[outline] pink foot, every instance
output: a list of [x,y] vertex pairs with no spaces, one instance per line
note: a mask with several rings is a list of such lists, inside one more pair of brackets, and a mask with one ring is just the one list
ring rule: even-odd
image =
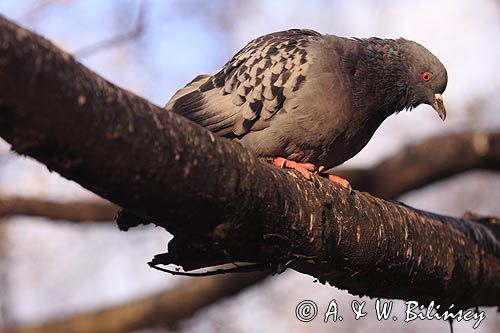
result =
[[311,172],[315,171],[316,170],[316,166],[314,164],[310,163],[300,163],[286,159],[281,157],[277,157],[272,160],[273,165],[277,166],[281,168],[293,169],[296,170],[303,175],[306,179],[310,179],[311,177]]
[[331,181],[338,184],[347,189],[351,190],[352,188],[349,182],[345,179],[341,177],[331,174],[327,174],[327,178]]
[[335,175],[331,174],[326,174],[322,171],[326,168],[321,165],[318,169],[313,163],[302,163],[296,162],[282,157],[272,158],[272,164],[281,168],[284,168],[296,170],[300,173],[307,179],[311,179],[311,172],[318,172],[322,177],[326,177],[331,181],[340,185],[345,188],[351,190],[351,186],[349,182],[345,179]]

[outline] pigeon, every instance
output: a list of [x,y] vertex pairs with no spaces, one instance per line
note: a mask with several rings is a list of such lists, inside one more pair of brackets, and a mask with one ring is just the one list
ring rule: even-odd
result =
[[[433,107],[444,122],[446,114],[442,96],[447,84],[447,71],[438,58],[420,44],[406,39],[350,38],[324,34],[301,28],[267,34],[252,40],[229,60],[221,69],[211,75],[200,75],[176,92],[166,105],[166,110],[179,114],[207,128],[219,136],[235,140],[259,157],[267,159],[277,166],[295,169],[308,178],[311,172],[328,170],[355,156],[368,142],[376,130],[387,117],[403,110],[410,110],[423,103]],[[346,187],[350,184],[341,178],[329,173],[328,178]]]

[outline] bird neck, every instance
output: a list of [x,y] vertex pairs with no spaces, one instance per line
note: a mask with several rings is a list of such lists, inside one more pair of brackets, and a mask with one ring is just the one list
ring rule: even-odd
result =
[[353,80],[352,84],[354,105],[363,113],[367,116],[378,118],[382,121],[389,116],[402,110],[409,107],[410,93],[408,89],[407,78],[405,69],[406,67],[404,53],[400,48],[400,44],[397,40],[373,38],[357,40],[356,55],[350,59],[355,59]]

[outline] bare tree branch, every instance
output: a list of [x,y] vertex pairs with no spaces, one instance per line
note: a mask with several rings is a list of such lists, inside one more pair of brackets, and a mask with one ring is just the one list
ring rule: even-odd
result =
[[348,191],[320,178],[308,181],[292,173],[261,163],[240,145],[220,138],[184,118],[164,110],[102,79],[47,41],[1,18],[0,28],[0,133],[17,152],[34,157],[60,173],[143,218],[120,226],[125,229],[150,220],[164,227],[175,236],[169,244],[169,253],[156,257],[155,263],[175,263],[189,269],[236,261],[258,263],[277,271],[292,268],[331,283],[352,293],[378,297],[412,299],[425,303],[434,300],[444,305],[454,303],[456,308],[480,305],[500,305],[500,247],[498,230],[490,224],[443,216],[413,209],[399,203],[384,201],[364,193]]
[[36,0],[38,1],[34,1],[34,2],[22,16],[22,21],[31,21],[39,12],[48,7],[57,3],[57,4],[69,2],[68,0]]
[[194,283],[190,280],[175,289],[165,291],[144,299],[135,301],[108,309],[85,314],[73,317],[66,320],[57,321],[42,325],[16,329],[6,330],[2,333],[58,333],[75,332],[126,332],[154,326],[175,326],[181,319],[190,318],[192,314],[201,308],[237,293],[246,287],[264,279],[267,275],[261,272],[243,274],[216,276],[199,279]]
[[100,221],[105,222],[114,220],[118,207],[105,201],[78,201],[58,202],[45,200],[34,198],[14,198],[0,197],[0,218],[16,215],[24,215],[40,217],[56,220],[62,220],[74,222],[95,222]]
[[135,39],[139,37],[143,34],[144,30],[144,26],[146,7],[145,1],[141,0],[139,7],[138,14],[134,27],[129,31],[122,34],[119,34],[95,43],[82,48],[74,52],[74,55],[79,58],[87,57],[94,54],[123,44]]
[[440,137],[433,137],[425,141],[411,146],[378,164],[374,168],[365,170],[361,169],[337,170],[336,173],[349,179],[354,188],[359,188],[384,198],[396,198],[404,193],[469,170],[477,169],[500,170],[500,131],[494,132],[463,132]]
[[[348,177],[356,187],[391,200],[401,194],[443,178],[448,177],[455,173],[476,169],[498,170],[499,164],[491,162],[500,159],[500,151],[498,147],[500,132],[490,133],[459,133],[441,137],[433,137],[423,142],[407,147],[368,170],[337,170],[336,172]],[[130,304],[115,306],[96,312],[73,316],[61,321],[50,322],[33,327],[17,329],[11,332],[66,332],[71,327],[81,327],[82,319],[89,331],[111,330],[106,326],[110,319],[124,317],[129,319],[121,322],[137,329],[157,324],[171,326],[176,324],[176,319],[191,318],[198,309],[211,305],[217,299],[227,297],[227,290],[221,287],[228,284],[234,292],[250,287],[256,283],[262,281],[267,274],[260,274],[261,279],[243,278],[237,275],[217,276],[197,280],[181,286],[175,291],[167,291],[132,304],[156,304],[158,298],[165,294],[181,295],[161,303],[165,307],[170,308],[173,304],[178,305],[178,299],[190,298],[182,293],[184,289],[189,294],[194,287],[197,291],[197,305],[183,311],[183,316],[160,316],[164,322],[153,322],[149,323],[138,315],[133,318],[129,317]],[[21,215],[30,215],[76,222],[85,221],[111,221],[117,209],[115,205],[105,202],[70,202],[58,203],[32,198],[0,198],[0,216]],[[477,216],[470,213],[463,218],[472,219],[481,219]],[[474,141],[487,142],[482,138],[487,138],[488,145],[474,144]],[[165,310],[158,308],[156,313],[164,313]],[[204,281],[209,278],[210,284]],[[437,161],[435,156],[441,156]],[[440,154],[435,153],[437,148]]]
[[[338,170],[336,172],[349,177],[356,187],[389,199],[418,187],[424,186],[443,177],[448,177],[454,173],[480,168],[485,169],[498,170],[499,164],[490,162],[500,159],[500,151],[498,145],[500,133],[459,133],[443,137],[431,138],[423,142],[410,146],[388,158],[369,170]],[[67,332],[71,328],[84,327],[89,331],[112,331],[108,325],[113,319],[125,326],[137,329],[149,327],[154,325],[173,326],[181,319],[190,318],[201,308],[210,306],[213,302],[228,296],[228,289],[236,293],[261,281],[268,275],[264,273],[256,273],[247,278],[239,274],[234,275],[216,276],[200,279],[182,285],[175,290],[169,290],[142,300],[111,307],[100,311],[77,315],[58,321],[54,321],[31,327],[15,329],[10,332]],[[0,198],[0,216],[23,215],[39,216],[48,218],[75,222],[90,221],[111,221],[116,213],[117,207],[107,202],[52,202],[34,198]],[[181,312],[173,315],[156,315],[140,310],[134,312],[134,316],[130,318],[130,309],[135,307],[152,309],[151,304],[162,304],[153,311],[159,314],[166,314],[172,306],[176,307],[179,299],[189,299],[195,289],[197,302],[188,302],[192,306],[183,308]],[[493,139],[488,141],[487,149],[478,149],[479,145],[473,140],[484,142],[484,137]],[[470,213],[463,218],[472,219],[481,218]],[[436,155],[436,149],[441,153]],[[434,158],[440,156],[439,161]],[[490,141],[495,144],[490,146]],[[162,302],[157,301],[164,298]]]
[[[440,137],[432,137],[423,142],[409,146],[384,160],[371,169],[342,169],[336,170],[336,174],[346,177],[356,188],[387,199],[394,199],[407,192],[466,171],[477,169],[500,170],[500,131],[494,132],[469,132],[457,133]],[[101,221],[112,221],[118,208],[110,203],[103,201],[88,202],[82,201],[56,202],[37,198],[0,197],[0,217],[7,217],[15,215],[24,215],[42,217],[50,219],[74,222]]]

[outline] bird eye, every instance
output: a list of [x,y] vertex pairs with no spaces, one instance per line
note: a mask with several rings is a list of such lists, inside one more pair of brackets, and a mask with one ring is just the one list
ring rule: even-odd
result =
[[423,72],[421,75],[422,80],[426,82],[429,82],[430,81],[432,77],[431,73],[427,72]]

